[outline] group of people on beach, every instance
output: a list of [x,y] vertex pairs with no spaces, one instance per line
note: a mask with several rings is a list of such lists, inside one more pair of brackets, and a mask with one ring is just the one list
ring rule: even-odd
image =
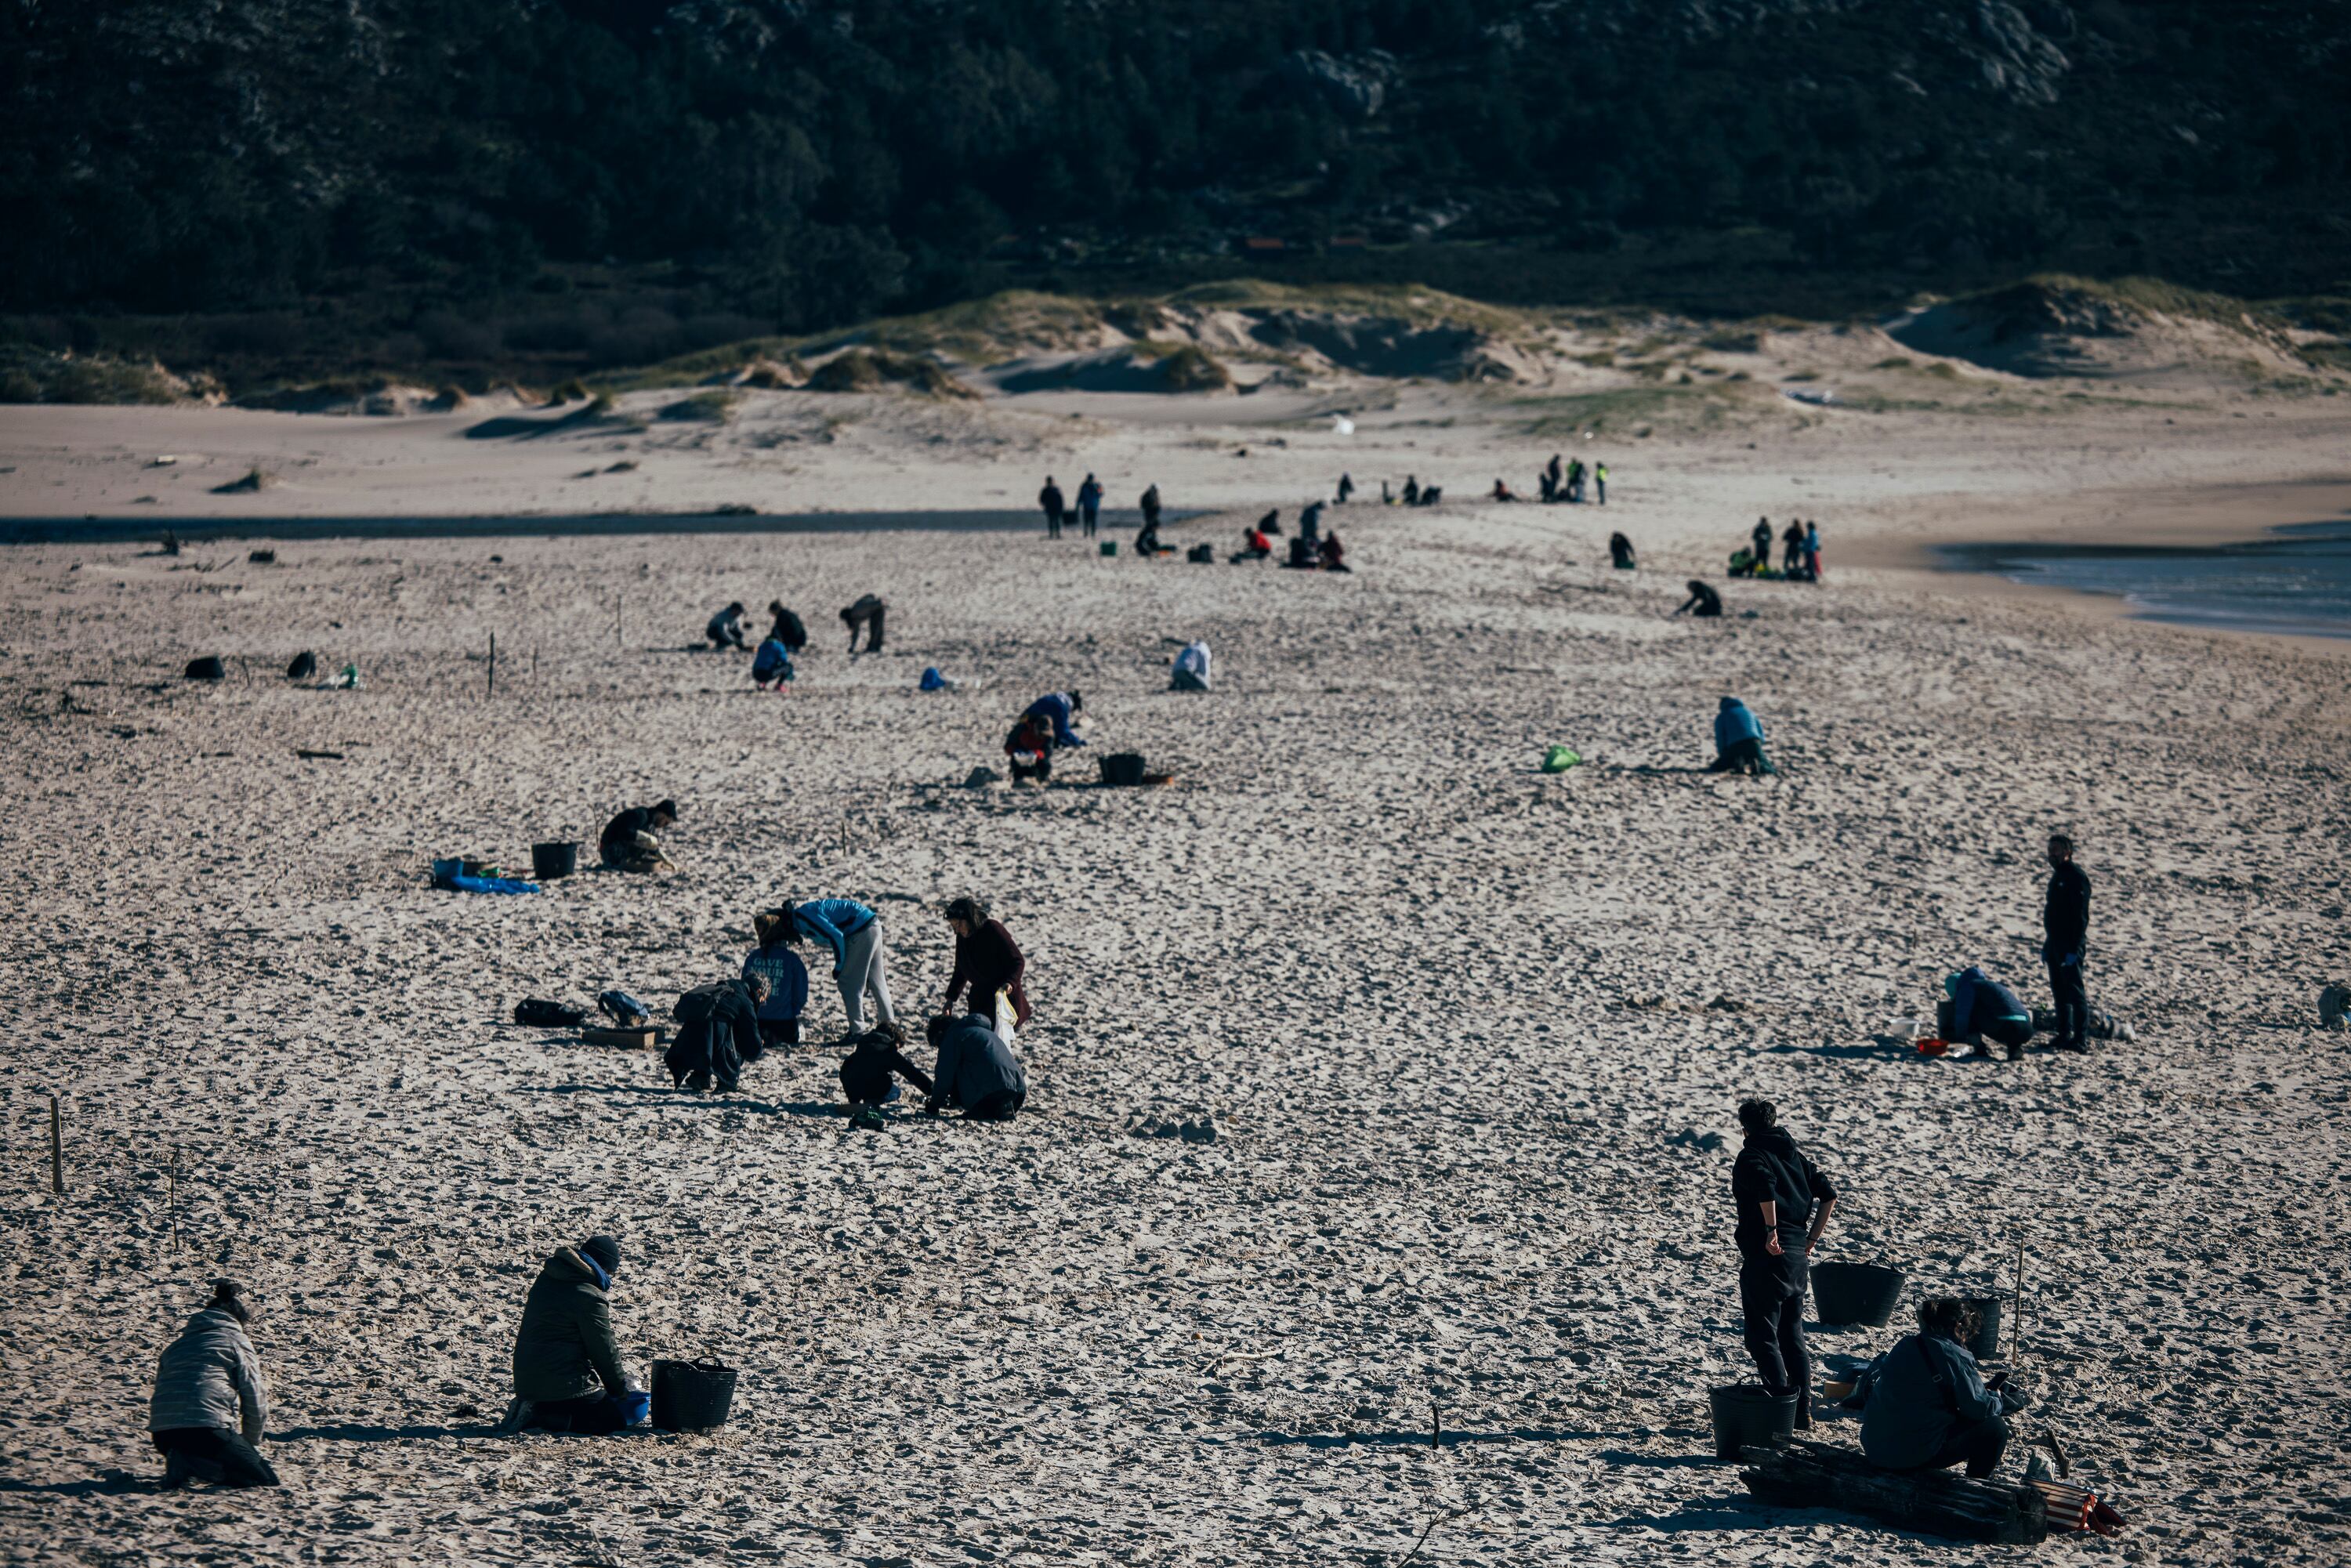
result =
[[[779,601],[772,601],[768,608],[772,623],[755,651],[751,674],[756,685],[781,693],[797,677],[795,660],[804,653],[810,641],[804,622]],[[867,593],[839,612],[848,633],[848,652],[853,660],[862,633],[868,653],[883,651],[887,605],[878,595]],[[737,600],[711,615],[705,624],[705,640],[713,651],[744,651],[750,647],[745,632],[746,604]]]
[[1733,552],[1729,562],[1729,576],[1743,578],[1766,578],[1794,581],[1819,582],[1822,570],[1822,543],[1818,522],[1792,519],[1779,537],[1783,548],[1782,564],[1776,571],[1771,566],[1774,534],[1768,517],[1760,517],[1750,531],[1748,542]]
[[[1538,475],[1539,501],[1543,504],[1583,504],[1589,484],[1593,500],[1599,505],[1606,505],[1609,471],[1604,461],[1587,465],[1581,457],[1562,461],[1562,455],[1555,453]],[[1523,500],[1502,477],[1497,476],[1487,497],[1489,501],[1513,503]]]

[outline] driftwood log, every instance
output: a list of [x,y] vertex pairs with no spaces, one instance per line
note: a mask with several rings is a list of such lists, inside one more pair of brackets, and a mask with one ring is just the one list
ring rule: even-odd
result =
[[1893,1472],[1878,1469],[1855,1451],[1806,1440],[1796,1440],[1777,1448],[1746,1447],[1740,1451],[1741,1480],[1755,1499],[1777,1507],[1831,1509],[1857,1513],[1902,1530],[1966,1541],[2004,1544],[2032,1544],[2043,1541],[2049,1532],[2045,1499],[2034,1488],[1970,1479],[1958,1470]]

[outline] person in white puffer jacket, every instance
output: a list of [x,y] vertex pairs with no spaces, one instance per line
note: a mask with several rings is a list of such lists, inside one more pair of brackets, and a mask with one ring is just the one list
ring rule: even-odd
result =
[[156,1447],[166,1458],[165,1487],[177,1487],[197,1479],[230,1487],[278,1486],[279,1477],[256,1446],[266,1427],[267,1406],[257,1354],[246,1331],[252,1315],[233,1281],[214,1281],[213,1297],[161,1356],[151,1406],[149,1429]]

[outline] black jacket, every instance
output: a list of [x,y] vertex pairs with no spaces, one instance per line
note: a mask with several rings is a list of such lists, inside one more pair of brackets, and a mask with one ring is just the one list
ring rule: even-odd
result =
[[2080,952],[2085,941],[2091,894],[2090,880],[2077,864],[2070,861],[2053,870],[2047,887],[2043,916],[2044,933],[2049,948],[2059,954]]
[[632,808],[620,812],[606,824],[600,837],[600,847],[620,842],[632,842],[638,833],[650,831],[653,824],[653,811],[647,808]]
[[1767,1228],[1761,1219],[1759,1206],[1765,1201],[1776,1203],[1777,1226],[1784,1252],[1802,1251],[1814,1206],[1837,1196],[1831,1181],[1796,1145],[1786,1131],[1776,1128],[1764,1133],[1749,1134],[1733,1167],[1732,1186],[1737,1210],[1735,1239],[1743,1259],[1752,1261],[1770,1258],[1766,1246]]
[[743,1063],[762,1054],[756,1008],[747,982],[730,979],[696,988],[680,998],[678,1035],[664,1058],[674,1079],[681,1081],[696,1072],[707,1072],[718,1086],[731,1089],[738,1082]]

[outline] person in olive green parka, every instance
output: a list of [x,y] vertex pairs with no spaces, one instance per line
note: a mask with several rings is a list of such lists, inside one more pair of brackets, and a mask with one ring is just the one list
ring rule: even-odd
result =
[[609,1292],[621,1260],[618,1244],[611,1237],[600,1235],[550,1255],[527,1298],[513,1354],[515,1398],[503,1427],[508,1431],[534,1428],[603,1436],[632,1424],[631,1396],[636,1393],[621,1359],[610,1313]]

